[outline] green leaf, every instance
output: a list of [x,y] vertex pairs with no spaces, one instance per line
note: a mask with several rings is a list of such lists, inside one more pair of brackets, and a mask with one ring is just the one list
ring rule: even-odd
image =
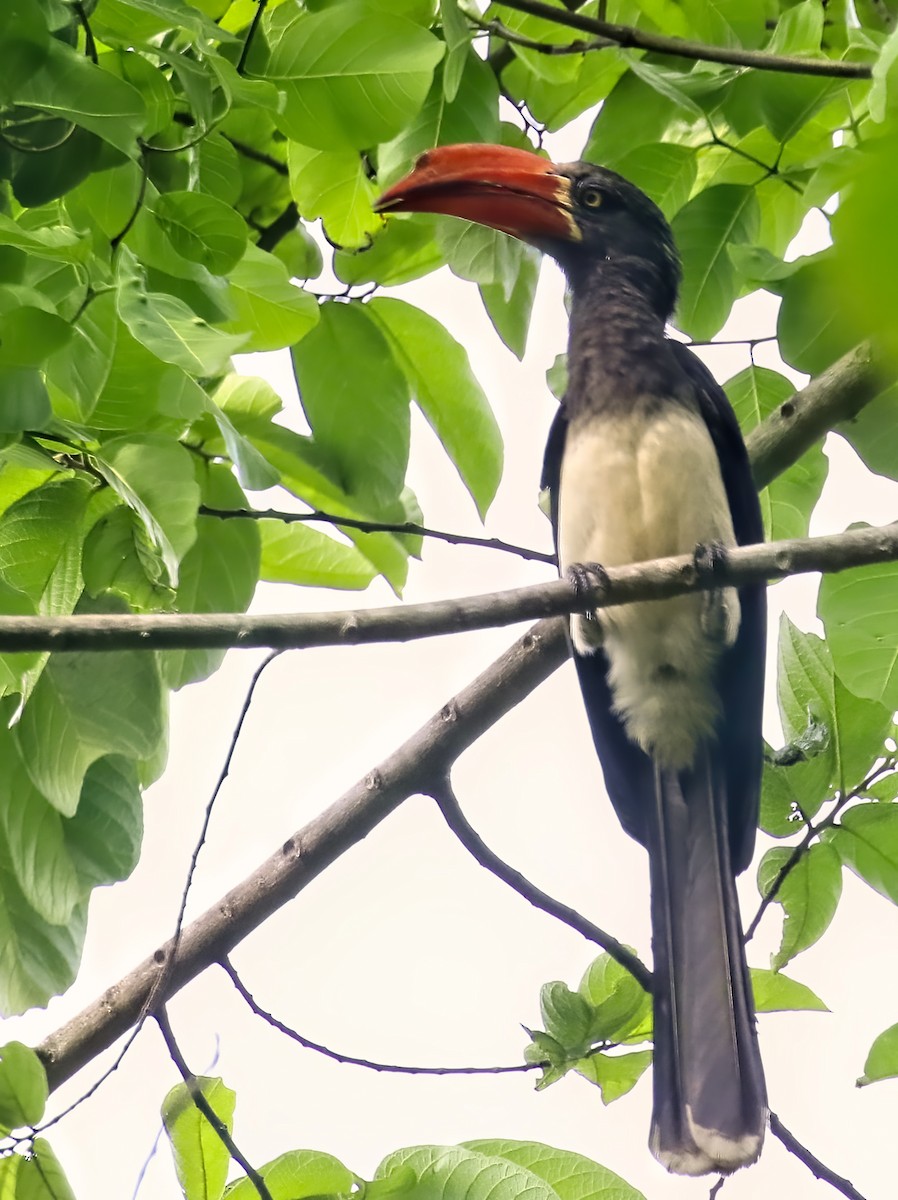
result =
[[519,360],[524,357],[532,309],[534,303],[540,268],[539,257],[534,254],[524,254],[521,259],[520,268],[510,294],[506,294],[506,288],[501,284],[480,284],[480,295],[491,322],[503,341]]
[[409,448],[409,389],[405,374],[395,360],[390,343],[362,305],[330,303],[322,306],[320,323],[291,351],[302,404],[316,443],[346,491],[378,509],[396,503],[403,488]]
[[7,368],[13,367],[30,368],[41,366],[49,355],[65,346],[71,336],[71,328],[67,322],[54,314],[35,307],[20,307],[7,312],[0,320],[0,367]]
[[321,217],[329,239],[339,247],[354,248],[370,245],[371,237],[382,225],[382,219],[372,211],[372,201],[378,193],[366,173],[362,156],[355,150],[322,150],[292,142],[288,145],[288,163],[290,175],[290,190],[302,216],[308,221]]
[[[22,592],[31,599],[39,612],[48,615],[70,613],[77,600],[81,586],[79,563],[83,535],[82,522],[91,490],[90,485],[81,478],[46,484],[29,492],[9,506],[0,520],[0,575],[6,583]],[[39,555],[34,553],[34,546],[42,547]]]
[[553,981],[543,985],[540,994],[540,1006],[542,1018],[548,1034],[567,1049],[578,1046],[587,1041],[592,1015],[592,1008],[581,995],[570,990],[566,984],[560,981]]
[[539,1143],[506,1139],[480,1139],[464,1143],[465,1148],[487,1155],[501,1158],[521,1166],[549,1184],[558,1200],[644,1200],[643,1194],[607,1168],[579,1154]]
[[67,851],[84,889],[105,886],[128,878],[137,865],[143,836],[143,802],[134,761],[124,757],[111,755],[96,760],[86,772],[76,815],[63,821],[63,832]]
[[898,1023],[883,1031],[874,1041],[867,1056],[863,1074],[857,1081],[857,1086],[862,1087],[872,1083],[898,1076]]
[[436,220],[436,240],[441,253],[454,273],[464,279],[483,285],[497,285],[501,288],[507,301],[512,296],[520,271],[522,261],[527,255],[525,246],[507,234],[452,217],[441,217]]
[[[826,797],[816,782],[807,772],[795,771],[796,764],[778,766],[765,761],[762,780],[759,821],[760,828],[772,837],[781,838],[790,837],[804,828],[804,814],[810,818],[818,811]],[[824,750],[828,742],[828,732],[821,730]]]
[[[229,1151],[204,1114],[197,1108],[190,1090],[185,1083],[178,1083],[166,1096],[162,1106],[163,1124],[171,1145],[177,1177],[187,1200],[219,1200],[223,1196],[230,1162]],[[228,1130],[232,1129],[237,1095],[218,1078],[196,1077],[194,1083],[215,1114]]]
[[27,902],[16,881],[5,840],[0,838],[0,964],[0,1013],[5,1016],[20,1013],[37,1006],[44,1007],[50,998],[64,991],[74,979],[80,959],[86,923],[87,907],[85,902],[78,906],[66,924],[55,924],[44,921]]
[[444,260],[434,240],[434,229],[417,220],[397,219],[389,220],[370,246],[351,252],[339,250],[334,255],[334,272],[342,282],[351,285],[367,282],[374,282],[386,286],[396,286],[429,273],[444,264]]
[[504,1158],[474,1151],[463,1147],[445,1146],[417,1146],[392,1152],[377,1168],[375,1179],[387,1179],[398,1170],[409,1168],[415,1172],[416,1181],[405,1194],[420,1200],[514,1200],[525,1195],[528,1200],[557,1200],[557,1195],[552,1187],[530,1171]]
[[467,142],[495,142],[500,139],[499,104],[499,87],[493,72],[485,61],[475,54],[468,54],[463,61],[464,68],[456,96],[451,100],[447,94],[442,70],[438,68],[429,93],[419,113],[395,138],[378,149],[378,179],[382,189],[394,182],[409,169],[419,155],[433,146]]
[[643,190],[661,208],[668,220],[672,219],[688,200],[697,174],[696,150],[692,147],[670,143],[647,143],[624,153],[616,162],[615,169]]
[[602,1053],[594,1054],[584,1058],[578,1062],[576,1067],[577,1073],[600,1088],[603,1103],[607,1105],[631,1091],[652,1062],[652,1051],[646,1050],[613,1055]]
[[629,972],[607,954],[603,953],[593,960],[582,978],[578,990],[592,1008],[589,1036],[591,1041],[614,1041],[643,1040],[651,1033],[651,998]]
[[883,563],[824,576],[821,582],[817,610],[826,632],[827,641],[836,669],[846,685],[857,695],[880,701],[893,711],[898,706],[898,663],[894,649],[898,642],[898,615],[894,603],[895,589],[898,584],[898,563]]
[[113,295],[107,294],[94,299],[72,328],[72,337],[66,344],[50,355],[45,365],[45,377],[54,408],[58,415],[76,422],[88,421],[108,379],[112,365],[118,328]]
[[[765,525],[765,537],[771,540],[804,537],[808,535],[811,514],[818,500],[827,476],[828,462],[821,445],[815,445],[785,472],[776,479],[762,492],[761,501]],[[774,371],[753,364],[727,382],[725,389],[745,435],[794,394],[794,384],[784,376]]]
[[[535,119],[545,125],[549,132],[557,131],[607,97],[621,77],[627,72],[628,60],[625,54],[610,47],[599,53],[590,53],[579,57],[579,70],[569,81],[560,83],[546,80],[537,75],[528,65],[517,59],[502,71],[502,81],[509,95],[524,102]],[[594,161],[602,161],[601,157],[583,154]]]
[[[410,519],[401,501],[378,511],[348,494],[322,471],[311,440],[266,420],[244,420],[231,412],[235,424],[248,435],[269,461],[279,470],[283,487],[313,508],[356,520],[383,520],[404,522]],[[346,528],[345,534],[387,580],[398,594],[407,578],[409,548],[406,539],[387,533],[363,533]]]
[[177,586],[180,561],[195,541],[199,490],[189,452],[176,442],[159,433],[110,439],[95,456],[97,468],[122,501],[140,517],[148,536],[151,553],[158,561],[158,566],[145,562],[151,581],[173,587]]
[[782,297],[777,323],[777,335],[780,352],[784,360],[797,370],[814,375],[818,374],[855,345],[857,338],[850,322],[846,322],[843,304],[837,294],[831,258],[825,256],[813,258],[782,280],[778,288]]
[[38,71],[24,79],[16,95],[17,104],[34,107],[53,116],[62,118],[91,131],[132,158],[138,155],[137,138],[144,126],[145,110],[141,94],[128,83],[101,69],[80,52],[56,39],[51,39],[47,47],[47,55]]
[[893,384],[868,404],[853,418],[837,427],[837,431],[849,442],[869,469],[875,473],[891,478],[898,478],[898,384]]
[[90,415],[91,426],[97,430],[134,431],[164,430],[178,437],[186,424],[205,410],[206,395],[195,379],[179,367],[163,362],[132,336],[127,327],[117,320],[114,336],[115,342],[111,364],[101,391]]
[[806,732],[809,719],[826,731],[826,741],[819,754],[788,769],[799,777],[804,775],[815,783],[822,799],[830,785],[845,793],[863,780],[876,760],[883,752],[885,739],[891,727],[891,712],[876,701],[864,700],[851,693],[835,671],[828,643],[813,634],[800,632],[784,614],[780,626],[778,692],[784,732],[789,741],[800,739]]
[[43,1065],[34,1051],[17,1041],[11,1041],[0,1047],[0,1125],[7,1131],[37,1124],[42,1118],[48,1096],[48,1083]]
[[363,149],[388,140],[407,124],[424,102],[436,66],[444,52],[444,45],[414,22],[349,1],[319,13],[301,14],[280,29],[263,74],[285,93],[285,109],[277,118],[280,128],[290,139],[320,149]]
[[51,414],[50,399],[41,374],[37,368],[0,365],[0,433],[14,432],[29,429],[39,429],[49,421]]
[[[254,521],[247,519],[223,519],[211,516],[199,516],[196,525],[196,538],[182,561],[177,597],[177,609],[182,612],[244,612],[252,601],[260,570],[260,532]],[[178,689],[191,682],[208,677],[220,666],[226,650],[167,650],[160,658],[163,681],[171,688]],[[202,500],[207,506],[225,510],[244,509],[248,507],[246,498],[229,469],[222,464],[210,464],[204,473]]]
[[756,1012],[795,1011],[829,1011],[823,1001],[807,986],[778,972],[751,967],[750,973],[753,986]]
[[675,239],[683,260],[684,278],[676,319],[680,328],[694,338],[704,340],[712,338],[723,325],[742,285],[728,253],[728,246],[752,242],[758,229],[759,211],[753,189],[743,185],[724,184],[705,189],[682,208],[672,222]]
[[[797,955],[819,940],[833,919],[842,891],[841,859],[833,847],[826,843],[816,843],[806,850],[784,878],[773,900],[783,908],[784,922],[780,947],[771,957],[771,969],[778,971]],[[784,866],[791,858],[792,849],[776,846],[767,852],[758,867],[758,885],[762,898],[766,896]]]
[[58,925],[66,923],[87,892],[66,848],[63,819],[31,782],[18,752],[12,734],[4,728],[0,737],[6,769],[0,781],[0,821],[8,848],[9,862],[24,899],[43,920]]
[[42,1138],[36,1138],[27,1157],[17,1153],[0,1160],[0,1195],[11,1200],[75,1200],[74,1194],[68,1182],[62,1167],[47,1141]]
[[400,300],[375,298],[367,306],[368,312],[385,332],[397,362],[403,371],[421,410],[441,441],[483,517],[493,500],[501,477],[503,454],[501,434],[486,397],[471,370],[467,354],[438,321],[422,311]]
[[170,29],[189,34],[191,39],[201,43],[206,41],[229,42],[233,40],[231,36],[200,11],[200,5],[186,3],[182,0],[104,0],[99,12],[99,28],[112,36],[122,38],[130,45],[136,35],[147,38]]
[[224,368],[234,352],[248,342],[247,334],[231,336],[210,326],[182,301],[168,294],[148,292],[145,274],[137,258],[127,246],[120,244],[118,252],[117,312],[135,339],[164,362],[172,364],[194,375],[212,375]]
[[90,241],[66,225],[46,226],[34,229],[26,229],[4,214],[0,212],[0,245],[16,247],[30,254],[53,261],[77,263],[86,259],[91,254]]
[[[326,1153],[309,1150],[294,1150],[281,1155],[261,1168],[259,1172],[267,1187],[272,1200],[309,1200],[313,1197],[344,1196],[351,1193],[356,1182],[355,1176],[337,1159]],[[227,1200],[256,1200],[259,1191],[251,1180],[246,1178],[235,1181],[227,1190]]]
[[[208,403],[209,412],[219,429],[229,457],[237,470],[241,485],[250,490],[264,490],[277,484],[279,480],[279,474],[247,437],[242,434],[231,421],[225,410],[229,400],[234,398],[241,390],[254,391],[259,381],[253,378],[235,374],[226,376]],[[237,400],[237,408],[241,403]]]
[[[583,158],[616,169],[619,162],[637,147],[662,141],[672,121],[678,116],[677,109],[670,99],[652,88],[629,69],[616,82],[596,118],[584,149]],[[608,53],[604,50],[601,55],[588,56],[599,58]]]
[[873,802],[854,806],[845,811],[836,827],[823,831],[822,836],[838,853],[843,863],[872,888],[898,905],[898,805]]
[[344,544],[303,523],[287,523],[276,520],[263,520],[258,522],[262,543],[260,577],[266,581],[352,590],[364,590],[376,575],[373,567],[354,546]]
[[152,203],[153,212],[177,252],[189,261],[198,262],[214,274],[227,274],[243,256],[247,245],[247,230],[245,222],[231,206],[213,196],[193,191],[166,192]]
[[[54,807],[66,817],[76,813],[86,773],[91,764],[106,754],[121,754],[127,757],[147,758],[152,756],[165,733],[161,689],[155,660],[137,650],[94,654],[84,651],[51,655],[14,731],[20,753],[33,783]],[[110,600],[105,610],[122,610]]]
[[456,97],[465,65],[469,58],[468,49],[472,36],[472,30],[461,11],[457,0],[440,0],[439,11],[447,51],[443,73],[443,89],[447,100],[451,102]]
[[319,317],[318,304],[313,296],[290,282],[285,266],[278,258],[250,244],[244,256],[230,274],[230,296],[236,316],[224,327],[234,335],[231,341],[245,352],[274,350],[295,344],[317,324]]

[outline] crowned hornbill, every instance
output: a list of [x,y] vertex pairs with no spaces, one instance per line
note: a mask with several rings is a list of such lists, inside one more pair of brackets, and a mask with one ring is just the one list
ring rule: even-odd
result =
[[[654,964],[654,1103],[650,1147],[667,1169],[684,1174],[727,1172],[757,1160],[768,1113],[734,878],[752,858],[759,794],[765,627],[764,589],[752,584],[605,609],[570,620],[573,656],[608,791],[623,827],[649,850]],[[720,386],[688,348],[664,336],[677,296],[681,268],[669,226],[654,202],[616,173],[585,162],[556,166],[534,153],[500,146],[458,145],[431,150],[377,202],[380,212],[434,212],[463,217],[514,235],[555,257],[566,273],[571,293],[567,391],[549,434],[542,481],[550,492],[559,567],[582,585],[592,570],[700,550],[696,561],[710,568],[727,547],[763,538],[759,506],[737,420]]]

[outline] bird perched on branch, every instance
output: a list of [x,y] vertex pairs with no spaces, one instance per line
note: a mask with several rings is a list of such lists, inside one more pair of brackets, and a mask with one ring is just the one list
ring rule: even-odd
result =
[[[765,636],[764,588],[751,584],[598,610],[571,618],[570,635],[582,694],[610,797],[624,829],[646,847],[650,858],[654,1017],[654,1097],[650,1147],[673,1173],[731,1172],[758,1159],[768,1114],[735,882],[752,857],[758,808]],[[581,588],[602,578],[602,568],[695,551],[697,569],[712,571],[730,547],[764,539],[758,501],[737,420],[720,386],[689,349],[664,335],[676,301],[681,267],[670,229],[661,211],[644,193],[616,173],[588,163],[555,165],[535,153],[501,146],[455,145],[431,150],[377,202],[381,213],[432,212],[457,216],[512,234],[556,258],[568,278],[571,295],[567,390],[548,437],[543,482],[551,491],[553,527],[560,568]]]

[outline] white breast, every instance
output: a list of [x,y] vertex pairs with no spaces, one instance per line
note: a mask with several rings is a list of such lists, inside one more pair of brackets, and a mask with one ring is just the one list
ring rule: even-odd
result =
[[[559,504],[559,555],[562,571],[574,563],[596,562],[608,567],[693,551],[698,544],[735,545],[732,522],[716,453],[708,431],[698,414],[672,403],[668,409],[648,417],[600,416],[570,428],[562,465]],[[711,734],[718,714],[712,672],[721,649],[735,640],[739,623],[739,602],[734,588],[601,610],[597,622],[572,618],[572,638],[579,654],[591,653],[600,641],[610,661],[609,677],[616,707],[630,736],[663,764],[679,768],[692,762],[698,742]],[[717,620],[707,620],[709,608],[716,608]]]

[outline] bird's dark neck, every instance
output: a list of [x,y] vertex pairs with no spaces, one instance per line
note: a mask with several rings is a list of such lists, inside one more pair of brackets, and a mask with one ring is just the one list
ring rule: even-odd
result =
[[573,420],[584,410],[629,405],[638,397],[668,395],[677,373],[664,331],[670,303],[655,272],[641,260],[592,258],[578,273],[570,272],[571,302],[568,365],[568,388],[565,403]]

